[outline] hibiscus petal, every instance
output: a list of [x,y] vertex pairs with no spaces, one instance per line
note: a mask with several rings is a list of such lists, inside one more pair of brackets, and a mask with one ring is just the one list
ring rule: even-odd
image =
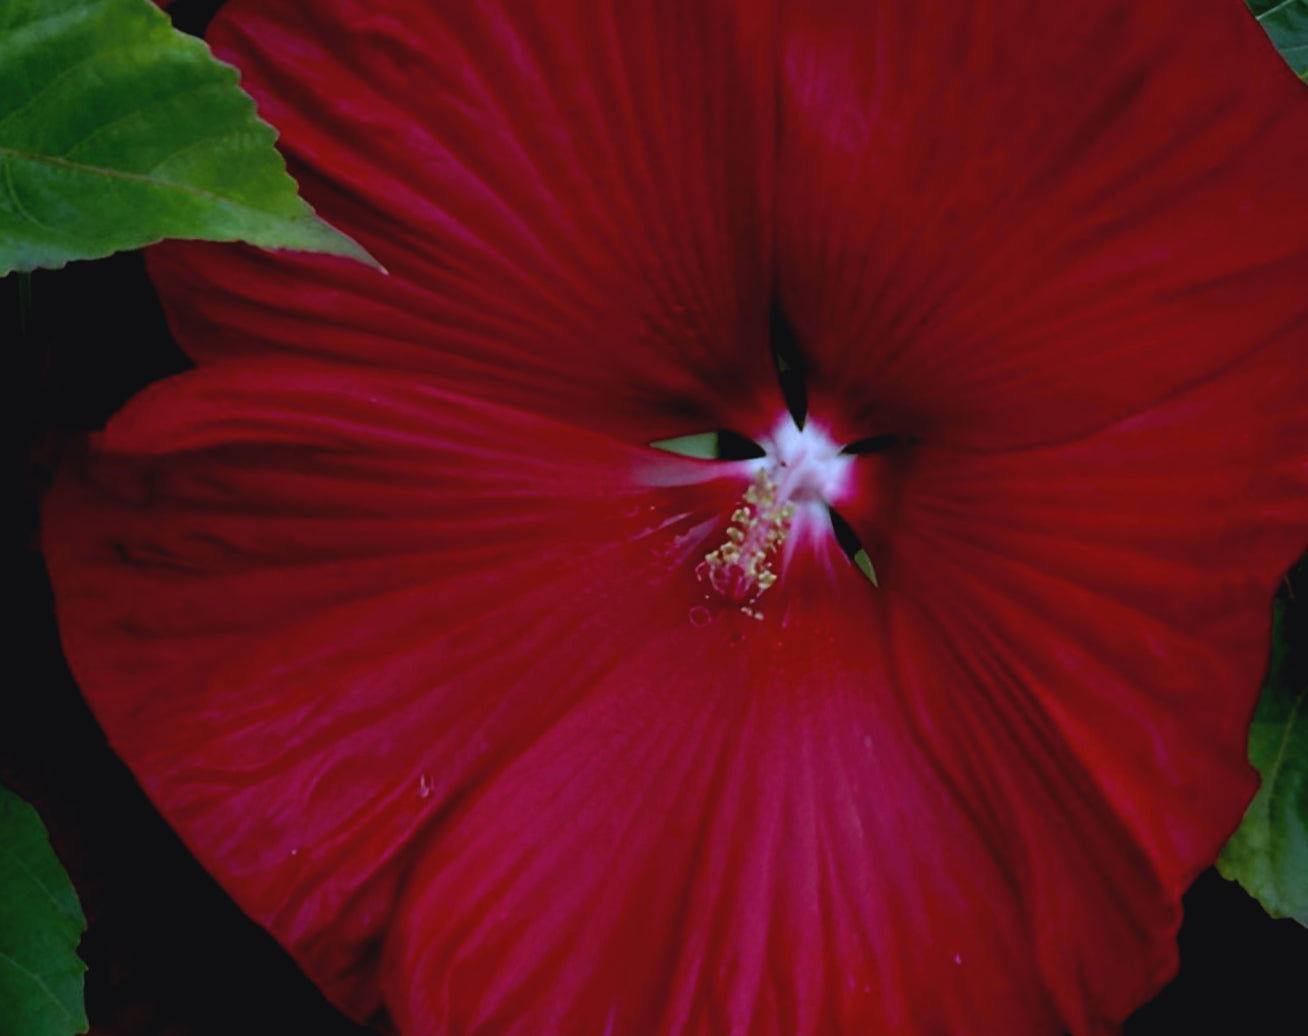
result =
[[[345,1009],[362,1018],[387,1008],[404,1031],[820,1032],[957,1030],[979,1023],[1050,1032],[1059,1016],[1040,978],[1050,959],[1081,975],[1086,959],[1125,961],[1131,998],[1166,969],[1176,902],[1159,892],[1146,858],[1100,800],[1078,806],[1054,798],[1046,766],[1053,743],[1005,735],[1002,712],[979,695],[968,649],[940,654],[940,619],[910,594],[877,595],[838,557],[800,557],[760,623],[730,608],[698,622],[687,607],[704,596],[691,573],[744,483],[738,470],[625,447],[563,425],[462,398],[419,380],[278,361],[206,368],[149,389],[112,422],[83,469],[65,472],[47,507],[47,546],[69,658],[114,744],[197,855]],[[1062,889],[1060,912],[1031,914],[1031,890]],[[1105,886],[1126,898],[1126,908],[1086,912]],[[1158,959],[1143,972],[1130,966],[1151,949]],[[1090,984],[1088,1002],[1119,1004]],[[1053,929],[1067,947],[1032,937]]]
[[[1308,420],[1289,370],[1301,347],[1287,337],[1221,378],[1078,444],[991,456],[924,448],[911,452],[883,589],[876,592],[822,540],[765,597],[762,623],[729,609],[695,620],[693,564],[714,541],[742,483],[738,470],[625,447],[560,424],[456,396],[429,383],[294,362],[221,364],[149,389],[109,426],[84,474],[65,473],[48,509],[47,542],[70,659],[114,743],[197,854],[338,1002],[360,1018],[386,1008],[404,1031],[755,1033],[1107,1030],[1157,988],[1174,967],[1180,893],[1233,827],[1252,786],[1242,739],[1266,645],[1266,600],[1308,523]],[[1258,398],[1260,419],[1234,422]]]
[[[772,1033],[1053,1031],[1057,1021],[1040,982],[1023,916],[1023,895],[912,731],[884,661],[922,631],[920,615],[893,614],[856,582],[794,614],[781,636],[758,637],[751,619],[729,612],[702,629],[687,624],[674,605],[646,617],[645,643],[584,702],[468,803],[465,811],[426,845],[399,912],[387,988],[402,1032]],[[829,650],[852,636],[864,651]]]
[[866,4],[852,0],[789,5],[786,28],[777,233],[780,292],[812,369],[811,406],[839,421],[850,440],[887,431],[977,448],[1059,441],[1104,426],[1216,372],[1308,316],[1308,210],[1299,172],[1308,166],[1308,97],[1240,3],[1056,4],[1027,0]]
[[45,542],[68,658],[111,741],[188,844],[250,914],[270,928],[333,999],[359,1018],[378,1009],[374,951],[391,923],[397,883],[413,862],[404,847],[555,722],[641,640],[642,590],[673,577],[694,588],[691,564],[682,562],[739,492],[739,482],[704,481],[731,468],[628,448],[554,422],[456,397],[427,383],[299,363],[208,367],[149,389],[116,418],[82,464],[63,473],[46,506]]
[[[1109,1032],[1173,973],[1181,893],[1233,828],[1253,787],[1243,739],[1266,649],[1267,601],[1308,520],[1307,421],[1285,376],[1288,340],[1224,380],[1077,446],[983,459],[934,451],[916,464],[901,513],[908,523],[889,589],[872,593],[851,568],[826,557],[782,581],[762,636],[728,612],[712,630],[688,628],[674,603],[644,614],[646,642],[543,738],[476,792],[456,819],[427,843],[406,891],[387,968],[389,1000],[404,1032],[758,1032]],[[1267,400],[1266,420],[1245,434],[1224,434],[1251,397]],[[1209,452],[1191,451],[1182,433],[1211,418]],[[1175,509],[1193,508],[1192,539],[1178,546]]]
[[775,48],[764,9],[744,14],[721,3],[686,0],[654,7],[620,2],[434,4],[412,0],[331,0],[311,5],[254,0],[226,4],[207,34],[217,54],[238,67],[318,214],[364,243],[391,273],[329,258],[265,254],[242,248],[176,243],[153,249],[149,264],[177,337],[199,362],[277,350],[436,373],[447,385],[648,441],[720,420],[749,433],[762,427],[759,407],[777,396],[767,359],[766,302],[771,284],[770,211]]
[[[1282,574],[1308,543],[1308,410],[1304,406],[1308,347],[1299,336],[1284,336],[1217,378],[1074,444],[987,455],[923,447],[890,478],[900,493],[894,528],[866,536],[878,544],[884,588],[913,598],[938,624],[937,642],[952,661],[950,721],[923,712],[932,756],[951,769],[1022,885],[1042,972],[1067,1026],[1078,1033],[1126,1016],[1173,971],[1180,896],[1234,830],[1257,781],[1246,761],[1247,730],[1267,656],[1270,600]],[[885,520],[885,510],[866,511],[861,497],[844,511],[858,528]],[[1066,825],[1065,834],[1051,838],[1050,825]]]

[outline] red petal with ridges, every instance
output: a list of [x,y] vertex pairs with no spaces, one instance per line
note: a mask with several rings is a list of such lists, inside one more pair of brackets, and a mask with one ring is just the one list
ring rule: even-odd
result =
[[[1072,1032],[1122,1019],[1173,971],[1180,895],[1230,836],[1257,782],[1245,759],[1247,728],[1267,655],[1268,603],[1282,573],[1302,551],[1308,526],[1308,410],[1303,404],[1308,342],[1286,335],[1223,375],[1074,444],[988,455],[924,448],[902,473],[900,523],[882,539],[890,552],[875,559],[888,593],[910,596],[939,623],[939,641],[958,661],[950,707],[956,726],[938,725],[931,755],[941,760],[979,760],[958,776],[959,786],[976,789],[974,816],[1009,804],[989,825],[994,844],[1005,845],[1009,872],[1020,876],[1046,982]],[[1132,873],[1107,882],[1097,880],[1131,844],[1146,854]],[[1078,820],[1058,839],[1043,829],[1059,811]],[[1095,932],[1085,957],[1068,940],[1068,931]],[[1131,918],[1171,919],[1131,934]],[[861,499],[845,511],[861,527]],[[1037,788],[1053,795],[1042,807],[1033,797]],[[1076,880],[1081,858],[1095,865]]]
[[[739,496],[739,483],[702,482],[714,467],[630,449],[553,422],[452,396],[432,385],[298,363],[223,365],[174,379],[144,393],[113,421],[83,471],[66,471],[49,499],[44,536],[68,655],[113,743],[190,846],[246,909],[282,939],[329,994],[358,1016],[378,1007],[368,954],[390,923],[395,880],[412,865],[400,851],[460,797],[540,735],[642,638],[643,591],[679,578],[683,597],[695,586],[690,564],[678,563]],[[685,483],[651,490],[648,482]],[[552,658],[548,681],[538,668]]]
[[1308,99],[1241,3],[1148,3],[1052,4],[1037,0],[985,0],[962,7],[939,0],[907,4],[825,0],[787,7],[777,236],[780,292],[813,368],[812,399],[826,398],[850,440],[890,430],[975,448],[1050,442],[1086,434],[1217,372],[1287,328],[1308,322],[1308,257],[1302,185],[1296,171],[1308,168]]
[[[647,626],[648,641],[587,700],[470,802],[465,813],[426,847],[403,906],[386,976],[402,1030],[413,1032],[537,1032],[766,1033],[963,1031],[979,1022],[1013,1031],[1052,1029],[1054,1018],[1037,980],[1032,945],[1019,924],[1020,894],[907,724],[899,689],[865,659],[883,661],[892,643],[909,646],[924,633],[919,612],[891,612],[848,572],[847,594],[814,599],[784,630],[784,643],[758,636],[749,619],[729,613],[709,628],[695,629],[670,607],[664,622]],[[860,639],[862,654],[828,649],[851,636]]]
[[776,388],[767,363],[767,314],[757,304],[772,288],[766,213],[771,204],[774,50],[767,18],[718,3],[682,2],[652,6],[570,0],[545,6],[333,0],[308,6],[291,3],[227,4],[207,34],[217,54],[242,68],[242,82],[281,133],[281,146],[307,197],[322,216],[366,245],[391,275],[345,261],[173,243],[152,250],[150,266],[177,336],[201,363],[277,349],[438,374],[448,385],[650,442],[712,419],[751,431],[776,408]]

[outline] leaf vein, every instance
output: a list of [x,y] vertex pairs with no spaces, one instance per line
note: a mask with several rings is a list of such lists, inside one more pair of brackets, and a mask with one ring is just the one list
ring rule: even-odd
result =
[[0,848],[0,852],[11,859],[46,896],[60,914],[67,914],[66,908],[59,902],[54,893],[26,863],[22,858],[10,848],[6,846]]
[[1273,787],[1278,783],[1281,771],[1283,767],[1293,731],[1302,711],[1305,701],[1308,696],[1308,688],[1299,693],[1292,707],[1275,756],[1268,768],[1268,780],[1269,788]]
[[59,997],[39,974],[25,967],[10,955],[0,950],[0,961],[8,963],[14,969],[31,979],[34,984],[42,991],[63,1015],[75,1026],[81,1021],[67,1008]]
[[[51,234],[70,240],[75,240],[74,236],[66,232],[49,226],[38,219],[27,210],[20,199],[12,177],[11,162],[5,161],[3,165],[5,182],[8,194],[13,204],[10,211],[15,211],[30,223]],[[7,149],[0,148],[0,158],[7,154]]]
[[0,25],[0,29],[15,32],[53,21],[68,20],[71,16],[94,10],[98,7],[104,7],[111,0],[89,0],[79,6],[71,6],[62,10],[48,11],[26,21]]
[[[168,98],[157,101],[149,105],[138,107],[96,127],[79,139],[68,145],[62,155],[56,156],[70,162],[81,161],[74,157],[74,153],[111,130],[148,111],[156,110],[178,100],[214,87],[214,83],[206,82],[197,84],[190,89],[178,92]],[[228,129],[220,133],[216,133],[202,138],[194,143],[220,139],[232,135],[232,131]],[[169,159],[165,158],[159,164]]]
[[149,172],[141,175],[153,176],[159,168],[190,152],[200,149],[213,143],[232,138],[236,134],[228,132],[204,137],[192,141],[178,148],[159,159]]
[[1281,0],[1281,2],[1259,14],[1255,17],[1261,22],[1267,19],[1288,7],[1297,2],[1297,0]]
[[285,218],[279,215],[191,185],[111,168],[91,165],[48,155],[36,154],[0,146],[0,157],[11,156],[19,160],[40,164],[45,164],[91,175],[99,175],[156,188],[171,190],[207,201],[214,202],[266,217]]
[[11,121],[21,115],[26,114],[50,92],[80,70],[106,57],[126,51],[139,50],[142,46],[142,40],[132,39],[115,46],[106,47],[95,51],[70,64],[46,83],[20,107],[15,109],[0,119],[0,129],[4,128]]

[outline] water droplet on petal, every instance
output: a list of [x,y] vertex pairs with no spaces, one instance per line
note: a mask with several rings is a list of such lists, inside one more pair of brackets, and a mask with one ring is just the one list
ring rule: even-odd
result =
[[712,617],[711,612],[707,608],[697,605],[689,609],[688,616],[690,623],[697,628],[704,628],[712,622]]

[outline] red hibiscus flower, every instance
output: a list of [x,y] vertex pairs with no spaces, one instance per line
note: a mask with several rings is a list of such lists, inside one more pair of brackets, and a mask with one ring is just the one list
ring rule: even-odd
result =
[[[70,661],[114,745],[197,856],[345,1011],[410,1034],[1085,1033],[1109,1030],[1172,974],[1180,894],[1232,831],[1254,786],[1244,738],[1264,662],[1273,585],[1308,539],[1308,145],[1308,100],[1240,4],[684,0],[448,3],[236,0],[211,27],[215,50],[240,67],[314,205],[378,257],[390,274],[337,260],[179,243],[155,250],[150,266],[177,336],[198,366],[139,395],[61,478],[47,505],[46,544]],[[731,460],[695,460],[649,444],[720,428]]]

